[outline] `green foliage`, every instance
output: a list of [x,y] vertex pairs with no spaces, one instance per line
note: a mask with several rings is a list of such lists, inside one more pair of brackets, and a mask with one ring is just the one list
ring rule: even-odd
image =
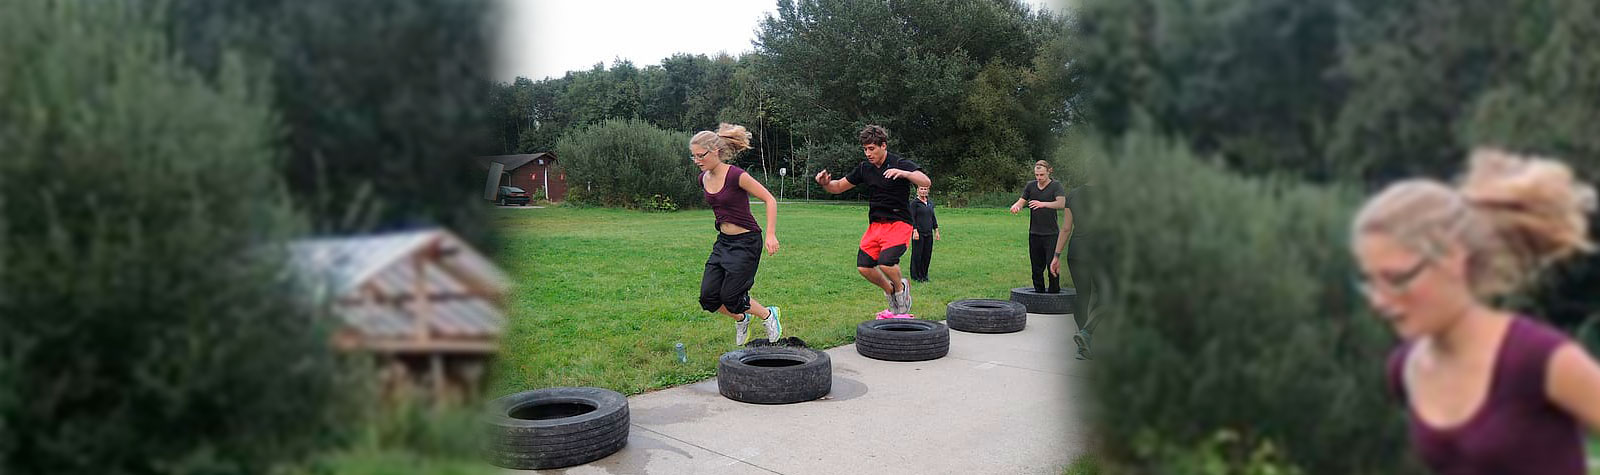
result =
[[1302,475],[1306,472],[1284,461],[1279,449],[1270,441],[1251,442],[1246,440],[1236,431],[1223,429],[1192,447],[1179,447],[1165,444],[1159,436],[1147,432],[1142,440],[1145,444],[1139,448],[1145,457],[1172,461],[1171,470],[1162,472],[1174,475]]
[[[495,85],[490,92],[490,123],[494,125],[504,154],[552,151],[561,136],[573,129],[609,119],[639,119],[664,129],[693,131],[714,129],[719,121],[739,121],[747,117],[752,126],[757,124],[755,115],[740,114],[739,99],[749,93],[749,82],[734,79],[740,68],[748,69],[748,60],[724,55],[715,56],[676,54],[662,60],[661,64],[639,68],[628,61],[616,61],[608,68],[599,63],[589,70],[568,72],[565,76],[534,81],[521,77],[511,83]],[[766,132],[752,128],[753,133]]]
[[1074,26],[1073,67],[1095,93],[1083,101],[1086,116],[1103,130],[1116,135],[1147,124],[1160,131],[1182,135],[1197,152],[1218,154],[1233,168],[1251,174],[1286,173],[1318,181],[1354,178],[1378,182],[1418,173],[1442,176],[1457,172],[1470,145],[1496,144],[1566,157],[1591,176],[1600,171],[1600,141],[1582,128],[1598,114],[1586,105],[1599,95],[1600,56],[1584,46],[1594,42],[1600,6],[1580,0],[1558,1],[1437,0],[1304,2],[1291,0],[1091,0],[1080,3]]
[[1074,91],[1057,50],[1065,22],[1059,17],[1032,11],[1018,1],[992,2],[780,0],[777,13],[764,21],[758,34],[756,70],[777,104],[779,118],[804,117],[795,127],[805,137],[854,144],[854,134],[864,123],[880,123],[891,131],[890,149],[917,156],[936,181],[943,176],[961,175],[970,178],[978,191],[992,191],[1021,184],[1010,172],[1049,154],[1053,131],[1069,122],[1062,107]]
[[424,457],[402,450],[355,449],[320,458],[305,466],[291,468],[274,473],[274,475],[409,475],[423,473],[431,475],[489,475],[503,472],[478,459],[451,458],[445,459]]
[[220,47],[245,53],[272,86],[271,103],[283,119],[273,137],[285,152],[279,169],[298,208],[308,216],[316,233],[340,233],[441,225],[489,250],[480,196],[481,173],[471,165],[470,157],[495,150],[482,101],[489,96],[490,39],[481,22],[490,14],[488,0],[359,0],[332,2],[309,0],[269,0],[245,2],[171,0],[173,44],[188,62],[213,75],[221,61]]
[[671,198],[660,194],[654,194],[647,203],[645,203],[642,207],[647,210],[660,211],[664,212],[677,211],[678,207]]
[[304,225],[291,209],[274,148],[279,123],[259,82],[237,56],[223,51],[213,79],[201,76],[172,55],[160,26],[163,20],[126,2],[19,0],[0,7],[0,142],[6,150],[0,164],[0,387],[0,472],[69,474],[252,473],[299,458],[327,442],[345,387],[318,311],[298,303],[281,245]]
[[1337,60],[1341,2],[1309,2],[1298,0],[1087,0],[1079,3],[1070,58],[1091,94],[1082,103],[1089,121],[1108,133],[1117,134],[1139,127],[1142,116],[1158,131],[1182,134],[1197,151],[1219,154],[1232,165],[1248,170],[1287,169],[1312,177],[1331,177],[1340,169],[1321,155],[1325,130],[1341,103],[1342,84],[1326,77]]
[[1460,2],[1416,0],[1404,2],[1363,2],[1340,28],[1345,33],[1335,77],[1349,84],[1347,97],[1331,129],[1326,154],[1341,161],[1364,177],[1385,177],[1421,173],[1443,175],[1455,172],[1463,162],[1466,149],[1478,141],[1466,135],[1474,106],[1491,89],[1505,84],[1516,71],[1525,69],[1540,32],[1550,28],[1552,2],[1475,0]]
[[431,408],[424,402],[416,400],[404,400],[391,407],[372,406],[364,416],[367,423],[352,445],[356,449],[387,450],[402,450],[415,455],[433,458],[475,459],[483,442],[482,420],[472,407],[440,409]]
[[687,135],[660,129],[639,120],[609,120],[575,129],[557,144],[557,155],[563,158],[571,189],[585,189],[582,193],[568,195],[567,200],[607,206],[660,209],[667,204],[679,206],[704,206],[703,191],[696,180],[698,172],[689,158]]
[[1068,467],[1063,470],[1063,475],[1100,475],[1103,471],[1096,459],[1092,456],[1081,456],[1073,461]]
[[482,421],[475,408],[462,407],[442,409],[429,408],[410,400],[403,400],[393,406],[369,406],[346,421],[358,429],[349,443],[338,449],[326,452],[306,462],[277,471],[272,475],[404,475],[420,473],[454,475],[474,475],[496,473],[497,469],[486,464],[479,456],[484,439]]
[[[1119,190],[1097,200],[1094,215],[1116,217],[1097,220],[1096,238],[1083,243],[1111,277],[1109,289],[1100,289],[1109,313],[1098,332],[1096,367],[1110,377],[1095,379],[1097,413],[1114,417],[1097,425],[1112,457],[1149,463],[1153,473],[1170,473],[1187,462],[1161,453],[1139,452],[1141,432],[1157,433],[1162,444],[1193,448],[1222,428],[1247,427],[1246,440],[1272,443],[1281,449],[1284,461],[1312,473],[1403,473],[1403,414],[1387,400],[1381,367],[1394,338],[1364,310],[1364,302],[1345,283],[1353,270],[1344,236],[1358,196],[1348,189],[1319,187],[1282,180],[1243,178],[1189,152],[1182,142],[1138,133],[1085,146],[1087,154],[1110,158],[1096,180],[1103,189]],[[1351,417],[1315,418],[1306,414],[1343,414]]]

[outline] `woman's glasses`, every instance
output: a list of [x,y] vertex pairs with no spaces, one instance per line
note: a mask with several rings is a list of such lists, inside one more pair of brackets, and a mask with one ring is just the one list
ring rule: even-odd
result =
[[1370,297],[1380,290],[1389,293],[1403,293],[1409,290],[1410,285],[1414,282],[1431,263],[1432,259],[1424,257],[1404,271],[1397,273],[1388,274],[1380,273],[1377,277],[1377,283],[1359,276],[1353,279],[1353,284],[1358,291]]

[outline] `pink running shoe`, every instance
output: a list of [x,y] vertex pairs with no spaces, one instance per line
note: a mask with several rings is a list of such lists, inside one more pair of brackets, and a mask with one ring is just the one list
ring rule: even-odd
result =
[[908,319],[915,317],[911,314],[898,314],[894,313],[890,310],[885,310],[880,312],[876,315],[876,319],[880,320],[887,319]]

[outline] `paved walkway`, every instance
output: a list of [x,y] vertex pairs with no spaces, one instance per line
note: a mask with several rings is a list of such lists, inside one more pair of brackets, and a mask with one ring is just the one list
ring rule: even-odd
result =
[[1073,420],[1076,395],[1083,384],[1087,362],[1074,360],[1069,334],[1075,327],[1071,316],[1030,314],[1027,328],[1019,333],[991,335],[952,331],[950,355],[934,361],[889,363],[859,356],[853,344],[830,349],[834,378],[831,395],[821,400],[787,405],[752,405],[720,397],[715,380],[630,397],[631,426],[628,444],[622,451],[590,464],[558,470],[511,473],[608,474],[770,474],[795,475],[904,474],[1057,474],[1084,450],[1088,430]]

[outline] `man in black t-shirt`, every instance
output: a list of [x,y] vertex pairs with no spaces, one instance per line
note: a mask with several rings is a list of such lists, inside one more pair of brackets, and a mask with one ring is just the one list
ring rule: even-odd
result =
[[[1021,192],[1021,196],[1009,210],[1015,214],[1025,205],[1031,209],[1028,245],[1031,268],[1030,276],[1036,293],[1060,293],[1059,275],[1047,271],[1051,256],[1051,250],[1059,233],[1056,220],[1057,210],[1065,207],[1065,194],[1060,182],[1051,179],[1052,166],[1047,161],[1041,160],[1034,165],[1035,181],[1026,183]],[[1044,284],[1047,278],[1049,287]]]
[[830,172],[822,169],[814,179],[829,193],[838,194],[860,185],[865,185],[869,207],[869,226],[860,243],[857,255],[857,269],[862,276],[885,292],[891,314],[908,314],[911,310],[911,298],[908,279],[903,278],[898,263],[908,246],[913,232],[909,195],[912,186],[931,186],[931,181],[917,164],[886,151],[887,132],[882,126],[868,125],[858,134],[866,159],[841,179],[833,179]]

